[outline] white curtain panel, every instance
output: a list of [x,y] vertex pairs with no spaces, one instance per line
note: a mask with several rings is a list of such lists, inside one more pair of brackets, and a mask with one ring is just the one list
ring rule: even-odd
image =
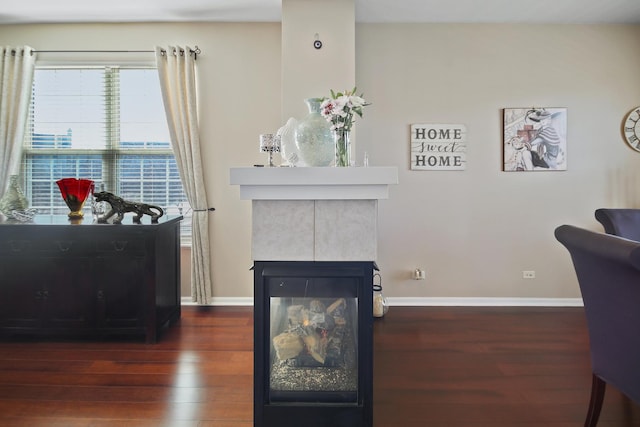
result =
[[8,188],[10,175],[18,174],[21,152],[32,88],[35,60],[33,49],[27,46],[20,47],[0,46],[0,53],[0,183],[0,198]]
[[186,195],[193,210],[192,228],[191,284],[192,300],[199,304],[210,304],[212,300],[212,289],[210,269],[210,250],[208,228],[208,205],[204,182],[200,149],[195,74],[195,59],[189,47],[170,46],[155,48],[157,68],[159,73],[164,105],[170,130],[172,146]]

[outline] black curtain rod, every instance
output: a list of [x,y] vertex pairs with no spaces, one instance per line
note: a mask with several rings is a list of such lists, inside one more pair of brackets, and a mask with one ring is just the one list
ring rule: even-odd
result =
[[[155,50],[33,50],[32,53],[155,53]],[[202,53],[201,52],[200,48],[196,45],[194,49],[190,49],[190,54],[194,54],[194,59],[197,59],[197,55]],[[182,56],[184,54],[184,50],[180,48],[179,52]],[[161,52],[166,55],[166,50],[162,48]],[[172,52],[177,55],[176,49]]]

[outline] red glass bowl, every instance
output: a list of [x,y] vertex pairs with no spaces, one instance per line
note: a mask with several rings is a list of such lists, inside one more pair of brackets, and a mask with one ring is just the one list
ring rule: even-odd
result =
[[85,202],[89,195],[92,191],[94,186],[94,181],[88,179],[64,178],[56,181],[62,195],[63,199],[71,212],[68,214],[69,218],[82,218],[83,214],[82,210]]

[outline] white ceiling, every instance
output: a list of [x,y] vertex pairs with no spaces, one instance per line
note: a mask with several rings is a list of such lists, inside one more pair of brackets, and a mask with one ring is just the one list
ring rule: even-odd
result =
[[[434,22],[477,23],[640,23],[640,0],[356,0],[356,22]],[[0,0],[0,24],[23,23],[117,22],[216,22],[253,21],[276,22],[281,21],[281,0],[117,0],[103,1],[81,0]]]

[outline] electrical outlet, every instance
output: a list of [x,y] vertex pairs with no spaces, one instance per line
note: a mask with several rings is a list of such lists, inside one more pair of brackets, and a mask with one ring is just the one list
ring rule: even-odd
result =
[[522,274],[523,279],[535,279],[535,271],[531,270],[525,270],[527,271],[523,271]]
[[425,280],[426,276],[426,274],[424,270],[420,268],[417,268],[413,271],[412,276],[414,280]]

